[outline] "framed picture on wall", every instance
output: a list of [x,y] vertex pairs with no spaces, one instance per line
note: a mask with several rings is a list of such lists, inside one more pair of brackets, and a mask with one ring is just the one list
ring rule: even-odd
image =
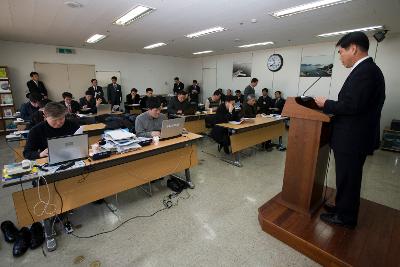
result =
[[302,57],[302,59],[300,69],[300,77],[331,77],[332,73],[333,65],[333,56],[331,55],[320,55],[318,56],[308,56]]
[[5,118],[10,117],[14,116],[13,115],[12,109],[10,108],[5,108],[7,109],[3,109],[4,116]]
[[11,92],[10,87],[8,80],[0,80],[0,92],[3,93],[7,92]]

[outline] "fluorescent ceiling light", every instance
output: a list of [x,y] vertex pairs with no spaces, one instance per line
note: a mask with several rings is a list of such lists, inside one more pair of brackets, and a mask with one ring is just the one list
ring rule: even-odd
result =
[[381,29],[383,29],[383,26],[369,26],[371,27],[360,28],[356,29],[346,30],[336,32],[326,33],[318,35],[316,36],[321,37],[328,37],[332,36],[343,35],[352,32],[360,31],[364,31],[364,32],[376,30]]
[[272,16],[279,18],[293,15],[309,11],[317,9],[345,3],[352,1],[350,0],[320,0],[322,1],[317,1],[297,6],[277,11],[271,13]]
[[193,53],[193,55],[197,55],[202,54],[212,53],[214,51],[208,50],[206,51],[202,51]]
[[206,35],[219,32],[225,31],[226,29],[222,27],[218,26],[216,27],[210,28],[208,29],[193,33],[186,35],[185,36],[185,37],[190,38],[195,38]]
[[144,49],[151,49],[159,47],[164,46],[167,44],[165,43],[157,43],[144,47]]
[[105,38],[106,36],[107,35],[95,34],[93,35],[86,40],[87,43],[96,43]]
[[240,48],[246,48],[256,46],[258,46],[271,45],[275,43],[271,42],[263,42],[261,43],[256,43],[244,45],[238,46]]
[[148,7],[142,5],[138,5],[127,13],[115,21],[114,24],[119,25],[127,25],[129,24],[135,20],[140,18],[150,13],[156,9]]

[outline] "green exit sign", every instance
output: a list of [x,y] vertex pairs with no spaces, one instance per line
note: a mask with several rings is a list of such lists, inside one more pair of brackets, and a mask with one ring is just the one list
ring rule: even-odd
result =
[[57,48],[57,53],[62,54],[75,54],[75,49],[67,48]]

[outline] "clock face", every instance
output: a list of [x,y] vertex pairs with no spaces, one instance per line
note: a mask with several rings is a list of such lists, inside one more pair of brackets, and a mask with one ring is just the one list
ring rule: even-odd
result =
[[267,66],[269,70],[275,72],[281,69],[283,64],[283,59],[281,55],[279,54],[274,54],[269,57],[267,62]]

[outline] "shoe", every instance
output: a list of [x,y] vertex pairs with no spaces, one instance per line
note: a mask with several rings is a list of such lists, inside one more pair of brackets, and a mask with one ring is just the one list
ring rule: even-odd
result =
[[11,221],[8,220],[1,223],[1,231],[2,231],[6,242],[11,243],[15,242],[16,238],[18,234],[18,230],[15,226]]
[[190,189],[194,189],[195,187],[195,186],[191,180],[187,181],[187,183]]
[[45,238],[44,235],[44,230],[42,225],[40,222],[37,222],[33,223],[30,229],[31,237],[30,247],[31,249],[35,249],[39,247],[43,244]]
[[357,223],[351,222],[346,222],[339,218],[338,214],[334,213],[323,213],[320,215],[320,219],[324,222],[328,224],[335,225],[342,227],[348,228],[349,229],[353,229],[356,227]]
[[220,152],[222,148],[222,147],[219,143],[218,145],[218,152]]
[[70,234],[73,233],[74,230],[71,223],[69,222],[71,221],[66,221],[64,224],[64,229],[66,233],[66,234]]
[[285,151],[286,149],[287,148],[282,145],[281,145],[276,148],[280,151]]
[[17,236],[16,240],[13,247],[13,256],[16,257],[22,256],[28,249],[30,246],[31,239],[31,235],[30,230],[26,227],[22,227]]
[[230,151],[229,146],[225,145],[224,144],[223,149],[225,153],[226,154],[230,154]]
[[334,205],[327,203],[326,202],[323,206],[324,210],[329,213],[336,213],[336,207]]

